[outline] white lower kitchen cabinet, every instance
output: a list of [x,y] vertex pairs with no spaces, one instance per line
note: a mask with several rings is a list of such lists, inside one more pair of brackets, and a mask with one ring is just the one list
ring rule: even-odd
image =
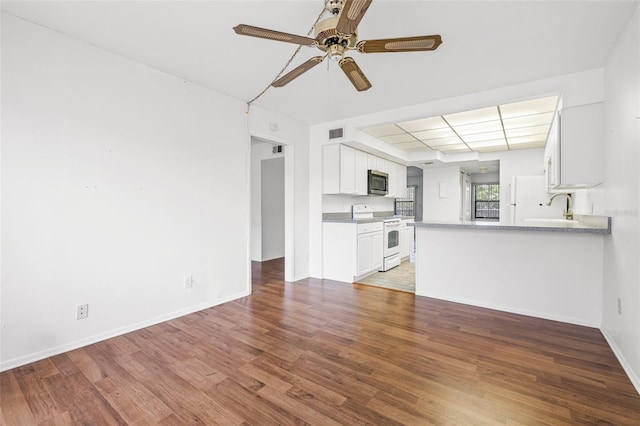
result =
[[403,221],[403,225],[400,229],[400,254],[401,260],[409,256],[414,252],[415,248],[415,240],[414,235],[415,229],[413,226],[409,226],[406,224],[410,221]]
[[383,243],[382,222],[362,223],[323,222],[323,278],[347,282],[353,282],[365,276],[378,271],[382,267],[383,255]]

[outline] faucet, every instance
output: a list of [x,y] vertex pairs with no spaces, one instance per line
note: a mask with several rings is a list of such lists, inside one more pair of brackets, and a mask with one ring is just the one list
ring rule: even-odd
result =
[[557,193],[552,196],[551,197],[545,205],[550,206],[554,198],[560,195],[562,195],[566,196],[567,200],[567,207],[566,211],[564,215],[567,220],[573,220],[573,204],[572,195],[569,193]]

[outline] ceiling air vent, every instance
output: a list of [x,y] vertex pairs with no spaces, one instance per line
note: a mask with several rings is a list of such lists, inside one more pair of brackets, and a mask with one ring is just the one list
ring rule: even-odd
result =
[[333,139],[342,138],[344,135],[344,129],[342,128],[337,128],[335,129],[330,129],[329,132],[329,140]]

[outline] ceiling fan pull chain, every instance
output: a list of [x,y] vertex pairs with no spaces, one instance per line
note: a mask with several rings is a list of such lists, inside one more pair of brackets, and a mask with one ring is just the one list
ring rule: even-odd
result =
[[[247,102],[247,113],[249,113],[250,107],[252,103],[258,99],[271,87],[272,83],[279,79],[290,64],[297,55],[303,46],[300,44],[293,54],[284,66],[269,85],[265,89],[252,99]],[[308,37],[312,34],[314,29],[324,14],[326,9],[326,3],[322,9],[320,13],[314,23],[311,27],[307,34]]]

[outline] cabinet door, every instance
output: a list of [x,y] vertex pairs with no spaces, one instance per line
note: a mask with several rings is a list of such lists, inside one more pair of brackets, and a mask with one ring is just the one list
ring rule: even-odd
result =
[[367,173],[368,161],[368,157],[367,153],[358,150],[354,150],[355,152],[354,176],[355,180],[355,193],[359,195],[367,195],[367,191],[368,177]]
[[396,166],[396,198],[406,198],[407,194],[406,192],[407,182],[407,167],[402,165],[398,164]]
[[384,246],[383,237],[383,232],[372,233],[372,252],[371,250],[372,258],[372,270],[378,270],[382,268],[383,262],[383,250]]
[[401,249],[400,256],[403,258],[409,256],[414,250],[414,229],[411,225],[401,229],[400,236],[400,245]]
[[566,187],[591,187],[603,182],[603,103],[596,103],[566,108],[562,110],[560,124],[559,152],[560,162],[560,170],[559,185]]
[[340,193],[353,194],[356,192],[355,185],[355,149],[341,144],[340,149]]
[[[372,270],[373,265],[372,264],[373,235],[371,232],[366,234],[359,234],[357,247],[358,251],[358,256],[357,275],[359,276],[368,272]],[[383,243],[380,243],[381,248]]]

